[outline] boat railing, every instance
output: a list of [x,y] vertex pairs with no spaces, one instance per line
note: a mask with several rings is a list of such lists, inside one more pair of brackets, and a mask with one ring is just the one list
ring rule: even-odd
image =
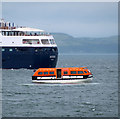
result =
[[[4,30],[1,31],[3,36],[51,36],[51,34],[43,33],[38,33],[40,34],[34,33],[29,33],[18,31],[8,31],[12,29],[7,29],[7,28],[3,31]],[[6,30],[7,30],[7,31],[6,32]]]
[[0,28],[1,29],[9,30],[16,29],[16,27],[12,27],[5,26],[1,27]]

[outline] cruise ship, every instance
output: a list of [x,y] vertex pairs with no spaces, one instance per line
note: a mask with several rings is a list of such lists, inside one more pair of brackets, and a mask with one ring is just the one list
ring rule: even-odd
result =
[[5,69],[14,69],[25,68],[29,69],[48,68],[52,68],[56,67],[58,56],[58,50],[57,46],[53,37],[50,33],[48,33],[43,30],[27,27],[21,27],[15,26],[15,23],[6,22],[2,19],[0,22],[0,44],[2,55],[2,68]]

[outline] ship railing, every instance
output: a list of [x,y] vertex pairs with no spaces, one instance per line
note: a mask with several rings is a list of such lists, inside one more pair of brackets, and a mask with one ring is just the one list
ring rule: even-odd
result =
[[16,29],[16,27],[12,27],[5,26],[1,27],[0,28],[0,29],[4,29],[9,30]]
[[[5,36],[50,36],[50,34],[28,34],[24,32],[14,31],[3,31],[2,29],[2,35]],[[4,30],[11,30],[9,29],[5,28],[7,29]]]

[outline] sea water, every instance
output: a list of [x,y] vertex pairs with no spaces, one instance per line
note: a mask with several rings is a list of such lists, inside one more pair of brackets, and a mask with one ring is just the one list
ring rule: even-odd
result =
[[102,55],[84,54],[85,55],[77,54],[60,54],[58,60],[57,67],[72,67],[76,66],[77,67],[84,66],[88,67],[93,74],[93,79],[91,83],[73,84],[38,84],[32,83],[32,80],[33,70],[23,69],[15,69],[17,70],[11,69],[7,70],[7,69],[2,70],[2,116],[5,117],[118,117],[118,56],[115,54],[109,54],[111,55],[106,54]]

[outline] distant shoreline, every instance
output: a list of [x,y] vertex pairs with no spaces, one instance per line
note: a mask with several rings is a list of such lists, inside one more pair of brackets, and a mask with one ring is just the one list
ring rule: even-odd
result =
[[116,53],[60,53],[57,55],[113,55],[117,56],[120,55],[120,54]]
[[80,53],[84,54],[88,53],[92,54],[90,53],[99,54],[112,54],[116,53],[117,55],[118,51],[118,36],[103,37],[99,38],[93,38],[95,37],[91,38],[87,37],[86,38],[80,37],[76,38],[68,34],[62,33],[52,33],[53,37],[54,36],[56,43],[57,44],[59,53],[73,53],[73,54],[75,53],[82,54]]

